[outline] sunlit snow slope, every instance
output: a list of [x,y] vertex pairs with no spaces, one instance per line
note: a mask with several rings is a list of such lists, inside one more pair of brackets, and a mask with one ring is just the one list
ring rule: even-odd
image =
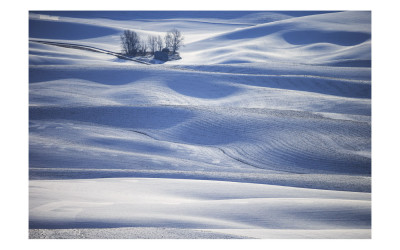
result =
[[[154,228],[153,238],[161,237],[157,228],[172,228],[190,230],[184,237],[197,238],[205,230],[216,237],[285,238],[370,238],[371,225],[371,12],[365,12],[40,12],[31,12],[29,22],[29,135],[30,229],[117,228]],[[34,40],[79,44],[119,52],[119,37],[124,29],[132,29],[142,36],[162,35],[171,28],[179,28],[185,37],[185,46],[181,50],[181,60],[161,64],[145,65],[119,59],[111,55],[39,43]]]

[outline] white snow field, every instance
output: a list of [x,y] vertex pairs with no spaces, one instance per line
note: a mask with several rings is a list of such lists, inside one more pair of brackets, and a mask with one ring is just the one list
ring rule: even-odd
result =
[[[30,11],[29,22],[29,238],[371,238],[371,13],[366,11],[332,12],[156,12],[48,12]],[[135,30],[140,36],[163,35],[172,28],[178,28],[185,36],[185,47],[180,49],[181,60],[148,65],[121,59],[109,54],[45,44],[39,41],[84,45],[115,52],[120,52],[120,34],[126,29]]]

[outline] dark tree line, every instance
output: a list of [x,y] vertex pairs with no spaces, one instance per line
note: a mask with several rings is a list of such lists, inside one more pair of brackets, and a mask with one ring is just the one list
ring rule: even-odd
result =
[[176,54],[179,49],[183,46],[183,40],[184,38],[180,31],[176,29],[172,29],[166,33],[163,39],[160,35],[156,36],[147,36],[147,39],[142,39],[136,32],[129,30],[125,30],[121,36],[122,53],[128,56],[134,56],[145,55],[149,54],[154,55],[156,51],[161,51],[164,49],[168,49],[172,54]]

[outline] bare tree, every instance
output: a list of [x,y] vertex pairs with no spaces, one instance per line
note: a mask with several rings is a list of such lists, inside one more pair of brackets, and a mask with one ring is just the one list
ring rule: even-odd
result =
[[140,43],[140,54],[142,55],[146,55],[148,46],[147,42],[145,40],[141,40]]
[[172,48],[172,38],[173,40],[171,33],[169,32],[168,31],[164,38],[165,44],[165,48],[167,48],[171,50]]
[[155,36],[148,36],[147,43],[150,51],[153,56],[157,48],[157,37]]
[[160,35],[158,35],[156,39],[157,49],[159,51],[161,51],[163,47],[163,41]]
[[129,56],[134,56],[138,53],[140,46],[140,38],[136,32],[128,30],[125,30],[123,34],[121,36],[122,53]]
[[175,29],[171,29],[167,34],[167,36],[171,37],[171,48],[173,53],[177,53],[175,52],[178,51],[181,46],[183,46],[183,42],[184,38],[179,30]]

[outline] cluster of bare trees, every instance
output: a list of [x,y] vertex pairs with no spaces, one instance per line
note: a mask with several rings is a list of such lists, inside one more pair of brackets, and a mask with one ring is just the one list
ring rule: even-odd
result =
[[136,32],[129,30],[125,30],[121,36],[122,53],[128,56],[134,56],[145,55],[149,54],[154,55],[156,51],[162,51],[163,49],[167,49],[174,54],[178,51],[181,46],[183,46],[183,40],[184,38],[180,31],[176,29],[172,29],[166,33],[163,39],[160,35],[156,36],[149,35],[146,39],[141,38]]

